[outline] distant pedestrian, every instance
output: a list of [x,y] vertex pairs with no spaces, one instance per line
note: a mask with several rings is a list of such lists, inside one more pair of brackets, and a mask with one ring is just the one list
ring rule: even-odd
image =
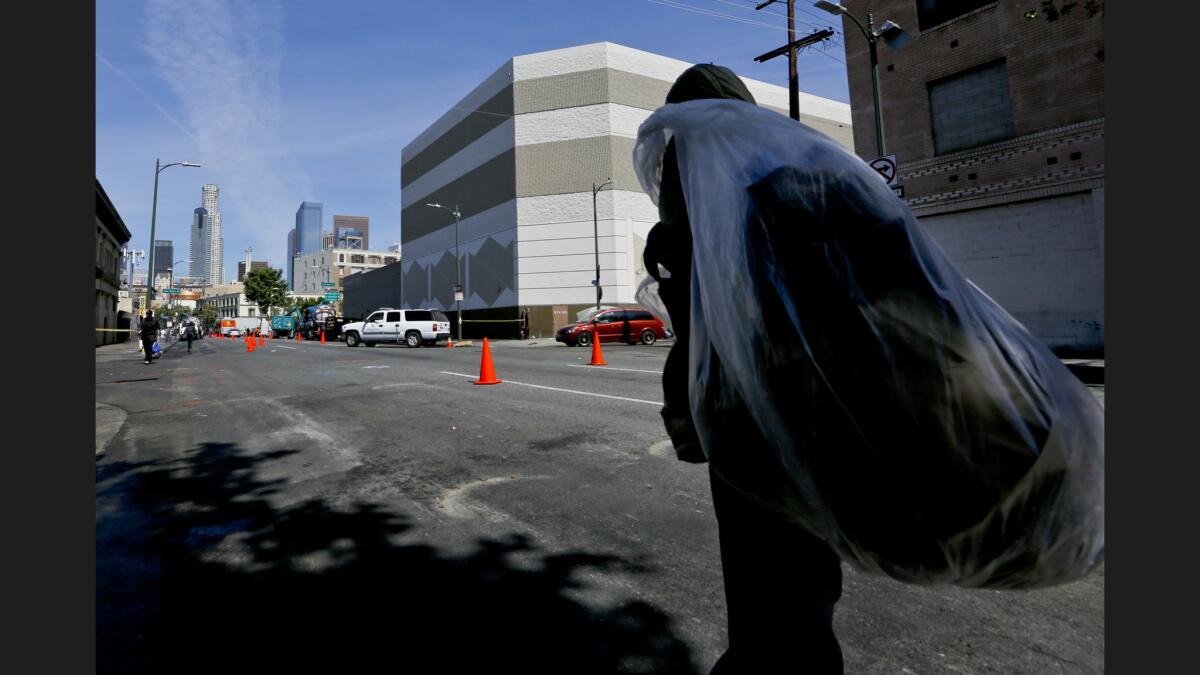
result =
[[197,332],[192,322],[188,322],[184,330],[184,337],[187,342],[187,351],[191,354],[193,341],[197,336]]
[[148,309],[143,320],[139,323],[139,334],[143,345],[144,363],[147,365],[151,364],[154,356],[153,347],[157,340],[160,327],[158,320],[153,316],[153,311]]

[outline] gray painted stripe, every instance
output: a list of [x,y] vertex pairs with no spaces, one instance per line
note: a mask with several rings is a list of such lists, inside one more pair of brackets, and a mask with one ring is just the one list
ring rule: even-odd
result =
[[462,220],[515,198],[515,171],[514,150],[510,149],[457,179],[434,191],[402,211],[402,242],[406,243],[453,223],[453,217],[444,210],[427,207],[425,203],[439,203],[451,207],[457,203]]
[[455,125],[402,165],[401,172],[401,186],[407,185],[455,154],[502,123],[513,114],[513,102],[512,85],[508,85],[469,115],[461,122]]
[[[609,103],[619,104],[651,111],[661,106],[672,83],[662,80],[624,71],[604,68],[519,81],[506,87],[477,109],[482,113],[469,115],[415,156],[402,165],[401,186],[406,186],[466,147],[503,122],[506,116]],[[849,126],[801,112],[800,121],[834,138],[847,147],[854,147]],[[787,109],[763,106],[787,116]]]
[[426,148],[402,165],[401,186],[406,186],[481,137],[503,121],[502,115],[522,114],[609,103],[621,104],[652,111],[662,105],[671,82],[614,69],[596,69],[518,81],[503,90],[478,109],[490,114],[473,114],[450,129]]
[[631,161],[634,139],[614,136],[593,137],[519,146],[504,153],[428,195],[402,211],[402,241],[405,245],[420,237],[447,226],[448,213],[424,205],[434,201],[450,206],[458,204],[462,220],[515,198],[587,192],[591,190],[593,182],[601,182],[611,177],[614,183],[611,189],[642,192]]

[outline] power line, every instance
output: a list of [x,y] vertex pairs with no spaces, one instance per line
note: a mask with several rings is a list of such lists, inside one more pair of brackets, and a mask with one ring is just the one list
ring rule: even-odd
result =
[[[766,23],[748,20],[742,18],[688,5],[667,0],[647,0],[647,1],[673,8],[737,22],[787,32],[787,28]],[[824,51],[818,50],[816,52],[832,59],[840,64],[845,65],[843,61]]]
[[[834,26],[828,21],[819,24],[808,21],[804,21],[798,18],[794,21],[819,29],[828,27],[840,34],[841,32],[840,28]],[[722,3],[745,9],[748,11],[759,11],[750,6],[759,4],[754,0],[749,0],[749,5],[744,5],[732,2],[731,0],[713,0],[713,1]],[[762,12],[784,18],[788,17],[784,14],[764,8]],[[818,16],[815,18],[822,18]]]
[[682,10],[733,21],[746,24],[769,28],[775,30],[781,30],[786,32],[786,28],[762,22],[749,20],[738,17],[688,5],[681,3],[672,2],[669,0],[648,0],[646,1]]

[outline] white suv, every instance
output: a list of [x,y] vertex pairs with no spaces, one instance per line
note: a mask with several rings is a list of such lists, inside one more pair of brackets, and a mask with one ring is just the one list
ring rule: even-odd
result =
[[360,344],[371,346],[380,343],[404,343],[411,347],[436,344],[438,340],[450,338],[450,323],[446,315],[435,309],[412,309],[404,310],[389,308],[382,308],[368,315],[365,321],[344,324],[341,330],[347,346],[356,347]]

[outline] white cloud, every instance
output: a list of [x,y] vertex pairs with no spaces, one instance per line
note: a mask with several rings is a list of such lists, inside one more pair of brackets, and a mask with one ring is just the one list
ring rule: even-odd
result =
[[[221,185],[223,238],[242,239],[263,253],[282,249],[301,199],[312,199],[309,176],[294,162],[280,138],[281,102],[280,73],[284,52],[283,7],[279,1],[230,2],[223,0],[149,0],[145,23],[147,53],[159,67],[159,74],[179,100],[181,113],[196,142],[201,161]],[[229,260],[238,260],[240,255],[226,256],[226,276],[230,276]]]

